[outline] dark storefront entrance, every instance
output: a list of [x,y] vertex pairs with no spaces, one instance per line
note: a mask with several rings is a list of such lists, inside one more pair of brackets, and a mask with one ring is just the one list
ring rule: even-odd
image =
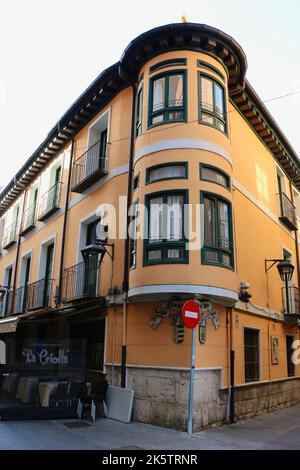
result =
[[94,381],[103,379],[105,324],[104,309],[98,306],[87,311],[71,311],[66,314],[52,313],[33,318],[19,319],[15,332],[0,333],[0,339],[6,344],[6,365],[0,365],[0,419],[64,418],[77,416],[78,396],[86,394]]

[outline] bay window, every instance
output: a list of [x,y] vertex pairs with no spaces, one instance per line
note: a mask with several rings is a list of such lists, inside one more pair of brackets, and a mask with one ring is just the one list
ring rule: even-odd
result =
[[186,121],[186,71],[173,71],[175,72],[170,72],[154,77],[150,79],[149,108],[148,126],[177,121]]
[[185,179],[188,177],[187,170],[187,162],[180,162],[176,163],[167,163],[153,166],[146,169],[146,184],[152,183],[158,181],[170,179]]
[[202,251],[202,264],[211,264],[218,265],[233,269],[234,265],[233,260],[232,225],[232,221],[231,204],[224,199],[216,195],[208,193],[202,193],[201,198],[201,202],[203,206],[203,214],[204,236]]
[[148,213],[148,236],[145,240],[144,251],[144,264],[173,263],[187,263],[187,253],[185,248],[184,225],[184,205],[188,196],[186,191],[169,191],[164,193],[154,194],[146,196],[146,206]]
[[224,87],[216,80],[208,76],[200,74],[199,83],[199,119],[200,123],[212,126],[220,130],[225,133],[227,132],[227,119],[225,101],[225,94]]

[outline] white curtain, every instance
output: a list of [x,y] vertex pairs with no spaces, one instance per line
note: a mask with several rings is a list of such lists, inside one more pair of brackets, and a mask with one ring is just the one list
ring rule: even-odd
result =
[[175,195],[173,196],[169,196],[167,202],[167,240],[173,240],[177,241],[182,239],[182,229],[183,213],[182,215],[183,209],[183,203],[182,196]]
[[164,104],[165,94],[165,78],[160,78],[162,79],[158,79],[153,82],[153,104],[152,111],[157,111],[164,108],[165,102]]
[[219,219],[220,229],[220,243],[223,248],[229,248],[229,220],[228,207],[227,203],[219,202],[219,215],[220,221]]
[[169,78],[169,106],[173,107],[174,106],[182,106],[183,104],[183,76],[181,75],[171,75]]
[[150,204],[150,225],[149,242],[156,242],[162,240],[163,232],[163,199],[160,197],[158,198],[151,199]]

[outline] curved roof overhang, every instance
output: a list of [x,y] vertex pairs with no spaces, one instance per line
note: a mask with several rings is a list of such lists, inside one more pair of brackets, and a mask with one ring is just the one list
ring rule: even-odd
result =
[[162,53],[177,50],[190,50],[204,52],[213,56],[223,63],[228,72],[229,93],[231,100],[252,126],[257,134],[264,142],[300,190],[300,166],[298,156],[274,120],[268,112],[259,98],[246,80],[247,60],[245,54],[240,46],[232,37],[213,27],[201,24],[187,23],[176,23],[155,28],[142,34],[132,41],[125,50],[119,62],[104,70],[80,96],[55,125],[41,144],[0,194],[0,216],[35,178],[44,167],[66,147],[81,129],[123,89],[135,83],[142,67],[150,59]]

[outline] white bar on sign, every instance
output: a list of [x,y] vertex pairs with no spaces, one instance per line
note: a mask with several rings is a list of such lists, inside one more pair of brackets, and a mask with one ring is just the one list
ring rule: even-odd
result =
[[198,316],[197,312],[187,311],[185,313],[185,317],[190,318],[198,318]]

